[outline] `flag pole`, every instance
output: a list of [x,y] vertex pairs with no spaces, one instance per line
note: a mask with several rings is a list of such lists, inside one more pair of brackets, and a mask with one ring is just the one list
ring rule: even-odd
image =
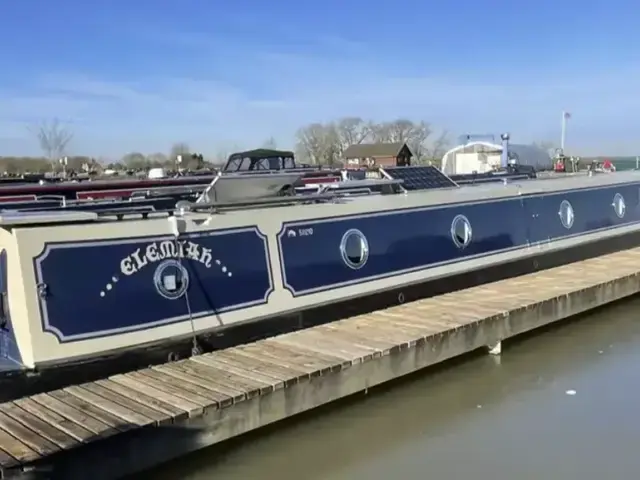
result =
[[566,131],[567,115],[565,111],[563,111],[562,114],[561,132],[560,147],[562,152],[564,153],[565,145]]

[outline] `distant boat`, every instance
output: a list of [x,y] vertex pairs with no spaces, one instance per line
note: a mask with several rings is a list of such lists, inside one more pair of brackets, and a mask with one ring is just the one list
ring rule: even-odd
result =
[[[45,201],[51,205],[78,200],[127,200],[133,197],[171,195],[185,187],[191,187],[191,192],[201,192],[217,175],[216,171],[192,172],[170,176],[161,168],[154,168],[147,173],[146,178],[118,177],[111,175],[96,178],[85,176],[78,180],[71,179],[60,181],[56,179],[48,179],[43,175],[35,175],[20,177],[7,177],[0,180],[0,202],[28,202]],[[249,173],[265,173],[275,170],[289,170],[301,173],[299,186],[310,184],[328,183],[340,181],[340,172],[335,170],[326,170],[309,166],[297,166],[292,152],[286,151],[260,149],[232,154],[221,172],[242,174]]]

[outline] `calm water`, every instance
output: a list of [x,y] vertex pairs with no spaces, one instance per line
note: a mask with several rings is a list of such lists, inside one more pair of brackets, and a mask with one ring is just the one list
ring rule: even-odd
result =
[[543,480],[612,480],[637,478],[640,471],[640,336],[640,298],[608,309],[576,322],[510,346],[499,360],[482,356],[437,372],[419,376],[336,407],[313,414],[258,435],[252,435],[229,446],[213,447],[144,475],[149,479],[195,479],[364,480],[412,479]]

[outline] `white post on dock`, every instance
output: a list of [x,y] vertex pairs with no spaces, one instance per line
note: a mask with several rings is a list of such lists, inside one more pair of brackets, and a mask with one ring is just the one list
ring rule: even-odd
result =
[[566,132],[567,120],[571,118],[571,114],[569,112],[563,111],[562,113],[561,134],[561,135],[560,147],[562,151],[563,153],[565,148]]
[[640,157],[638,156],[636,156],[636,170],[640,169]]

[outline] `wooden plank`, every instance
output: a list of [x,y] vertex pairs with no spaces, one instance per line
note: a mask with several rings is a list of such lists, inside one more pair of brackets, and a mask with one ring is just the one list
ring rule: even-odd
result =
[[174,377],[150,369],[148,370],[143,370],[126,374],[128,376],[140,382],[175,395],[180,396],[186,400],[192,401],[200,405],[203,409],[217,408],[217,404],[214,394],[203,388],[187,382],[183,382]]
[[263,349],[258,348],[256,349],[249,349],[244,346],[234,349],[234,353],[247,357],[252,360],[262,362],[270,368],[277,368],[282,374],[286,374],[290,377],[305,378],[309,378],[311,374],[317,372],[317,369],[312,368],[301,365],[297,365],[290,361],[288,363],[281,358],[275,358]]
[[233,375],[235,380],[239,380],[252,385],[260,385],[260,394],[266,394],[278,389],[283,388],[283,382],[272,378],[259,372],[255,372],[228,358],[218,356],[219,351],[214,354],[208,355],[193,360],[218,370],[220,372],[224,372],[229,375]]
[[149,397],[153,397],[187,413],[189,417],[202,414],[202,405],[191,400],[186,399],[181,396],[170,393],[162,389],[156,388],[148,383],[140,382],[134,377],[123,374],[110,377],[109,380],[115,383],[139,392]]
[[304,331],[295,333],[292,337],[299,336],[310,342],[322,344],[329,348],[339,350],[348,354],[353,358],[367,357],[373,355],[380,355],[382,351],[372,346],[354,344],[351,339],[343,337],[333,332],[328,332],[325,330],[313,329]]
[[406,317],[401,314],[389,313],[385,311],[380,311],[368,316],[365,322],[370,322],[374,323],[382,328],[388,327],[391,328],[399,328],[408,329],[415,334],[425,338],[440,332],[440,328],[433,325],[424,320]]
[[227,372],[221,372],[205,364],[194,361],[192,357],[179,365],[179,368],[184,370],[185,372],[198,378],[205,378],[217,385],[234,392],[242,392],[243,398],[235,401],[241,401],[246,399],[250,399],[260,394],[260,388],[254,383]]
[[345,360],[320,354],[315,354],[307,350],[299,349],[289,346],[277,343],[269,339],[242,347],[250,350],[258,347],[261,354],[268,354],[275,358],[297,367],[308,369],[312,372],[319,371],[321,375],[331,371],[340,369]]
[[360,345],[372,347],[384,354],[396,349],[403,343],[408,343],[414,337],[405,334],[402,341],[392,341],[386,338],[380,336],[376,337],[374,328],[370,325],[363,329],[361,325],[350,323],[344,323],[338,322],[335,324],[329,324],[321,326],[321,331],[331,335],[333,334],[338,336],[338,338],[347,340],[351,339],[355,345]]
[[260,375],[266,379],[271,379],[270,381],[274,384],[274,388],[279,388],[277,385],[285,386],[296,383],[300,375],[296,373],[286,372],[276,366],[270,365],[263,360],[245,356],[240,353],[235,348],[218,352],[212,357],[223,362],[238,366],[246,370]]
[[166,369],[168,373],[184,378],[185,380],[196,384],[205,386],[215,392],[218,392],[231,398],[234,403],[242,401],[247,398],[246,388],[238,385],[233,385],[230,381],[211,376],[212,371],[206,371],[199,367],[199,364],[186,360],[187,361],[175,362],[162,366],[163,371]]
[[354,344],[351,339],[344,338],[334,333],[329,333],[326,331],[314,329],[310,329],[300,332],[293,333],[292,337],[299,336],[316,343],[323,344],[330,348],[338,349],[352,356],[352,358],[367,358],[381,354],[382,351],[372,346]]
[[[448,308],[444,311],[440,309],[436,312],[429,311],[428,306],[417,303],[416,305],[410,306],[403,305],[402,307],[384,313],[397,318],[401,318],[416,322],[422,322],[426,325],[438,328],[438,333],[451,328],[464,325],[468,322],[467,318],[477,318],[477,313],[471,310],[471,304],[464,306],[465,312],[458,312],[462,307],[458,306],[454,309]],[[490,309],[488,313],[493,313],[495,309]]]
[[322,364],[331,365],[331,369],[339,370],[347,367],[351,365],[350,359],[330,353],[316,350],[311,350],[305,345],[301,345],[290,342],[286,342],[286,338],[283,334],[283,336],[274,337],[264,341],[264,347],[281,351],[291,352],[299,355],[303,355],[307,358],[313,359],[317,362],[322,362]]
[[[483,320],[487,318],[502,314],[505,312],[505,302],[500,300],[496,301],[492,301],[483,299],[479,299],[466,304],[465,309],[468,313],[472,313],[478,316]],[[446,321],[447,326],[453,327],[462,325],[460,317],[452,312],[448,312],[449,314],[438,317],[437,319]]]
[[[11,468],[19,465],[20,462],[3,450],[0,445],[0,478],[2,478],[1,474],[3,468]],[[0,441],[1,443],[1,438]]]
[[2,466],[6,468],[19,464],[31,462],[39,459],[40,455],[22,442],[11,435],[0,427],[0,449],[7,454],[3,456],[3,461]]
[[35,402],[31,398],[28,397],[16,400],[13,403],[31,414],[63,431],[80,442],[84,442],[92,438],[95,435],[91,431],[76,423],[41,405]]
[[354,360],[354,355],[339,349],[334,346],[329,346],[324,342],[316,341],[309,337],[297,337],[283,336],[274,341],[275,343],[289,348],[295,348],[308,353],[317,353],[323,355],[331,355],[340,358],[342,362],[343,368],[352,364]]
[[331,368],[320,362],[316,361],[315,364],[310,364],[312,360],[310,357],[304,357],[300,355],[296,357],[294,353],[289,352],[285,355],[276,351],[274,347],[264,343],[260,342],[256,344],[249,344],[236,348],[243,355],[249,356],[257,360],[262,359],[272,365],[276,365],[300,376],[311,377],[320,375],[323,368],[328,372]]
[[205,389],[216,397],[218,408],[225,408],[233,404],[237,401],[242,401],[245,397],[244,393],[236,391],[231,391],[227,388],[212,381],[208,378],[204,376],[199,376],[186,371],[184,368],[180,367],[184,365],[183,361],[181,366],[177,365],[173,362],[168,364],[153,367],[153,369],[161,373],[174,377],[180,381],[186,382]]
[[383,336],[388,339],[400,343],[408,337],[411,338],[412,345],[423,342],[427,338],[433,334],[433,329],[426,329],[424,325],[420,326],[401,318],[378,317],[371,319],[365,319],[361,324],[364,330],[370,328],[378,335]]
[[152,418],[138,412],[132,408],[129,408],[122,405],[80,386],[71,386],[64,389],[67,392],[81,400],[97,407],[128,423],[141,427],[153,424],[158,424]]
[[22,443],[30,448],[41,456],[46,456],[60,451],[60,447],[31,429],[26,427],[21,423],[8,416],[2,411],[0,411],[0,427]]
[[[355,328],[367,335],[371,335],[376,338],[382,339],[399,344],[405,342],[415,342],[425,338],[425,328],[411,324],[403,323],[395,318],[389,318],[374,316],[367,316],[358,320],[356,324],[347,328]],[[341,327],[343,325],[335,325]]]
[[199,384],[182,380],[177,376],[168,374],[156,368],[151,368],[138,372],[138,373],[156,381],[180,390],[184,392],[185,396],[189,397],[193,394],[197,395],[203,398],[207,399],[207,404],[202,406],[206,409],[219,408],[219,400],[222,399],[226,401],[229,397],[220,393],[208,389]]
[[351,325],[334,325],[326,327],[328,331],[332,331],[344,335],[348,335],[354,339],[354,342],[361,343],[367,342],[370,344],[375,344],[382,352],[382,356],[407,348],[415,343],[415,338],[411,336],[407,335],[394,341],[389,339],[390,335],[383,332],[370,326],[365,326],[365,328],[361,325],[357,326]]
[[[431,321],[434,316],[420,315],[408,315],[404,312],[392,311],[383,310],[375,313],[375,317],[380,320],[391,323],[400,323],[408,325],[414,328],[419,328],[422,334],[427,337],[437,334],[442,333],[443,329],[442,324]],[[442,315],[440,312],[438,315]]]
[[123,419],[104,410],[99,406],[83,400],[64,390],[55,390],[47,393],[49,396],[77,409],[103,422],[121,432],[130,430],[135,427],[127,420]]
[[305,335],[297,335],[293,334],[279,339],[280,343],[297,346],[309,349],[311,351],[317,351],[321,353],[326,353],[338,356],[353,363],[358,363],[364,358],[369,358],[373,357],[373,351],[367,349],[357,348],[345,344],[345,342],[334,339],[327,338],[327,336],[319,335],[314,335],[312,331],[305,331]]
[[95,436],[106,437],[118,433],[117,429],[106,423],[89,415],[85,412],[75,408],[59,400],[44,393],[31,396],[30,399],[38,404],[79,425],[92,432]]
[[225,374],[231,381],[231,376],[233,377],[232,382],[240,381],[244,384],[259,388],[260,394],[270,393],[276,389],[282,387],[282,383],[260,374],[248,371],[236,365],[222,362],[213,355],[204,355],[199,357],[192,357],[189,361],[202,364],[213,369],[217,370],[218,374]]
[[381,316],[393,318],[397,321],[418,326],[423,326],[425,337],[431,337],[435,335],[439,335],[453,328],[461,327],[473,322],[477,322],[477,315],[471,312],[460,312],[452,315],[446,311],[441,311],[436,315],[413,314],[408,314],[405,310],[398,312],[381,312]]
[[[92,384],[92,388],[98,386],[105,390],[118,395],[123,398],[131,400],[147,407],[160,413],[160,415],[164,416],[171,422],[188,418],[188,412],[156,398],[151,397],[141,392],[132,389],[107,379],[97,381]],[[164,424],[166,421],[158,419],[159,424]]]
[[72,448],[80,444],[80,441],[59,428],[54,424],[49,423],[21,408],[17,405],[13,403],[5,403],[0,408],[3,413],[37,433],[44,438],[56,445],[62,449],[67,449]]

